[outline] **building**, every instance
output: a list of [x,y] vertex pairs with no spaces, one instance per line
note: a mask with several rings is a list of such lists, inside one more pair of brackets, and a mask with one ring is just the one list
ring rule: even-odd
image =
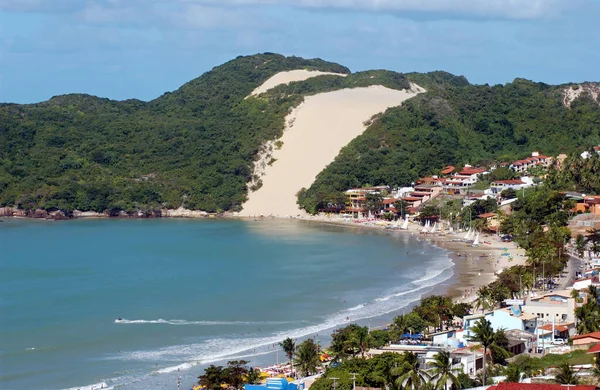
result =
[[583,202],[584,212],[588,212],[592,214],[600,216],[600,196],[585,196]]
[[526,183],[519,179],[513,179],[511,180],[498,180],[492,181],[491,186],[490,184],[490,189],[493,194],[498,194],[507,189],[519,190],[526,187]]
[[474,350],[470,347],[463,347],[450,352],[450,355],[452,359],[453,369],[461,369],[463,373],[471,376],[475,375],[478,370],[483,368],[483,357],[484,353],[482,348]]
[[518,160],[509,165],[509,169],[519,173],[524,172],[534,167],[539,166],[546,168],[551,164],[551,158],[543,155],[539,154],[539,152],[532,152],[531,157],[526,158],[522,160]]
[[587,354],[595,354],[594,359],[597,366],[600,366],[600,343],[598,343],[587,351]]
[[498,231],[500,227],[500,218],[499,220],[497,213],[493,213],[489,212],[491,213],[486,213],[478,215],[478,218],[487,220],[487,229],[491,231]]
[[576,304],[575,299],[571,298],[569,289],[562,291],[550,292],[540,296],[528,298],[522,308],[523,311],[537,316],[540,323],[545,324],[554,322],[556,324],[562,324],[575,322],[575,313]]
[[345,191],[346,199],[346,207],[345,212],[352,214],[356,218],[361,218],[365,212],[364,207],[367,195],[383,195],[389,193],[390,189],[388,186],[376,186],[378,187],[355,188]]
[[593,333],[589,333],[581,335],[574,336],[571,338],[574,346],[587,345],[595,344],[600,343],[600,332],[591,332]]
[[500,329],[506,330],[515,330],[527,332],[533,334],[538,325],[537,320],[537,316],[533,314],[524,312],[519,305],[516,307],[510,307],[496,310],[492,312],[482,313],[470,315],[463,318],[463,322],[464,336],[466,340],[473,336],[471,329],[482,317],[491,322],[490,323],[495,332]]

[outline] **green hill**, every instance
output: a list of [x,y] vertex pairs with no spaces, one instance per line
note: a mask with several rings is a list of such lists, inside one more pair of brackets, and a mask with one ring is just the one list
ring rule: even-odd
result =
[[465,80],[439,71],[428,74],[406,74],[410,80],[424,85],[429,91],[406,102],[403,106],[389,109],[374,122],[363,134],[352,141],[325,170],[321,172],[311,187],[300,192],[299,204],[308,211],[313,212],[338,199],[340,191],[354,187],[368,185],[407,185],[425,175],[437,174],[445,165],[477,164],[498,161],[509,162],[529,155],[533,150],[551,155],[580,152],[600,143],[600,101],[594,100],[590,94],[584,94],[567,107],[563,104],[563,91],[569,86],[554,86],[518,79],[506,85],[471,85]]
[[[600,111],[597,103],[586,97],[576,100],[570,109],[562,105],[562,88],[518,80],[505,86],[472,86],[465,78],[442,72],[406,75],[383,70],[351,73],[346,67],[317,59],[310,60],[267,53],[251,56],[239,57],[150,102],[136,100],[116,101],[85,95],[56,96],[45,102],[30,105],[0,104],[0,206],[13,206],[25,209],[110,211],[114,212],[183,207],[214,212],[239,209],[246,197],[246,183],[251,179],[254,160],[263,142],[281,137],[286,114],[307,95],[340,89],[380,84],[395,89],[407,89],[410,80],[429,89],[427,93],[410,100],[402,107],[391,109],[374,121],[364,135],[355,139],[300,197],[301,204],[309,210],[316,210],[333,195],[351,186],[366,184],[407,184],[422,174],[435,172],[443,165],[496,158],[505,159],[524,156],[533,148],[547,153],[568,152],[581,146],[600,143]],[[307,69],[343,73],[348,77],[322,76],[277,87],[258,97],[245,97],[275,73],[294,69]]]

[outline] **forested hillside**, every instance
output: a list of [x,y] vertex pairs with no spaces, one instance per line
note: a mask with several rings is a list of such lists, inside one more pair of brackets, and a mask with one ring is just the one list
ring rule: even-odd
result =
[[[381,85],[396,89],[410,88],[409,80],[429,90],[379,116],[364,133],[344,149],[334,162],[321,173],[314,184],[300,194],[299,203],[309,211],[314,211],[349,187],[371,184],[407,185],[421,175],[434,173],[447,164],[475,163],[491,159],[508,160],[526,155],[533,149],[549,154],[566,153],[600,143],[600,107],[586,94],[567,108],[562,104],[562,88],[521,80],[495,87],[470,85],[464,77],[442,72],[400,74],[382,70],[351,73],[346,67],[320,60],[310,60],[267,53],[237,58],[150,102],[136,100],[116,101],[85,95],[67,95],[55,97],[45,102],[30,105],[0,104],[0,205],[26,209],[101,211],[147,211],[179,207],[214,212],[239,209],[246,198],[246,185],[252,176],[254,159],[265,141],[277,139],[282,134],[286,114],[308,95],[345,88]],[[247,97],[257,87],[276,73],[294,69],[307,69],[349,74],[345,77],[326,75],[279,86],[257,97]]]
[[280,137],[289,107],[297,101],[297,97],[263,99],[245,98],[255,88],[278,72],[295,69],[305,69],[344,73],[350,73],[346,67],[320,60],[308,60],[271,54],[265,54],[238,58],[214,69],[171,93],[167,93],[151,102],[133,100],[115,101],[84,95],[68,95],[55,97],[46,102],[30,105],[0,104],[0,206],[16,206],[25,209],[115,211],[149,210],[182,206],[211,212],[238,208],[246,196],[246,183],[251,176],[253,159],[263,141]]
[[566,86],[552,86],[520,79],[505,85],[488,86],[470,85],[465,80],[440,72],[426,74],[407,74],[407,78],[428,88],[428,92],[408,101],[401,107],[392,108],[382,115],[359,137],[352,141],[326,169],[320,173],[313,185],[300,193],[299,204],[308,211],[314,212],[330,201],[337,202],[341,190],[364,185],[407,185],[424,175],[435,174],[446,165],[476,164],[491,161],[509,161],[527,156],[534,150],[551,155],[585,150],[600,143],[600,103],[588,95],[583,95],[568,108],[563,105],[563,92]]

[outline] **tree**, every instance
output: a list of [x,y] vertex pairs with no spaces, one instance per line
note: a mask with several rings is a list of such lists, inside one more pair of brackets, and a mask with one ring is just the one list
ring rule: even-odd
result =
[[473,334],[469,341],[474,341],[479,343],[484,349],[483,362],[483,383],[486,384],[486,368],[487,352],[491,345],[494,343],[495,339],[494,340],[495,335],[490,322],[484,318],[482,318],[470,329]]
[[512,188],[508,188],[508,189],[503,190],[500,194],[503,199],[513,199],[517,197],[516,191]]
[[261,380],[261,374],[260,369],[251,367],[248,371],[246,375],[246,383],[251,384],[256,384],[260,382]]
[[370,212],[374,216],[379,214],[383,207],[383,199],[382,195],[376,194],[366,193],[365,199],[364,208],[366,212]]
[[428,374],[420,368],[420,364],[416,355],[411,352],[407,352],[403,353],[404,363],[399,367],[392,369],[392,375],[400,376],[394,381],[398,387],[405,389],[413,389],[415,390],[420,389],[423,384],[426,383],[429,378]]
[[199,381],[198,382],[199,385],[209,390],[221,390],[221,386],[225,381],[225,374],[222,366],[211,365],[205,369],[203,374],[198,377]]
[[387,345],[390,341],[390,332],[385,330],[379,329],[369,332],[368,345],[369,348],[380,348]]
[[578,234],[576,237],[576,242],[575,246],[579,257],[583,257],[584,255],[585,247],[586,241],[585,243],[585,238],[582,234]]
[[469,303],[464,302],[461,302],[453,304],[451,311],[453,316],[461,318],[465,316],[470,314],[472,309],[472,305]]
[[492,307],[492,302],[491,289],[487,286],[481,286],[478,290],[476,299],[474,302],[474,308],[481,308],[483,314],[484,310],[490,310]]
[[578,379],[571,365],[566,361],[558,365],[558,370],[556,376],[555,374],[555,379],[558,383],[563,384],[571,384],[575,385],[578,384]]
[[394,203],[394,207],[396,211],[396,214],[402,217],[407,214],[408,210],[408,204],[405,200],[400,199]]
[[434,360],[432,363],[431,377],[436,379],[436,384],[434,388],[448,390],[448,383],[457,387],[460,387],[460,380],[454,375],[462,370],[452,367],[452,360],[448,351],[442,351],[434,356]]
[[288,337],[286,339],[279,343],[288,359],[288,360],[291,364],[293,358],[296,345],[295,344],[294,340]]
[[319,353],[317,345],[311,337],[298,345],[295,352],[295,356],[294,365],[298,368],[300,372],[303,376],[307,376],[311,374],[316,372],[316,369],[319,364]]
[[369,332],[367,326],[363,327],[356,328],[353,334],[353,344],[357,346],[361,354],[361,357],[364,358],[364,354],[368,348],[368,342]]
[[223,371],[224,381],[233,388],[238,390],[242,388],[244,383],[244,378],[247,374],[248,370],[245,366],[248,362],[244,360],[234,361],[228,361],[227,366]]

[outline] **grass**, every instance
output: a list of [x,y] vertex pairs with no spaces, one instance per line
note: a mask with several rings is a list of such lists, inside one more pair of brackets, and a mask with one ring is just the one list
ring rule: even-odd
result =
[[593,362],[593,355],[587,354],[585,350],[576,350],[566,354],[550,354],[546,355],[540,359],[540,364],[542,368],[555,367],[566,361],[571,365],[592,364]]

